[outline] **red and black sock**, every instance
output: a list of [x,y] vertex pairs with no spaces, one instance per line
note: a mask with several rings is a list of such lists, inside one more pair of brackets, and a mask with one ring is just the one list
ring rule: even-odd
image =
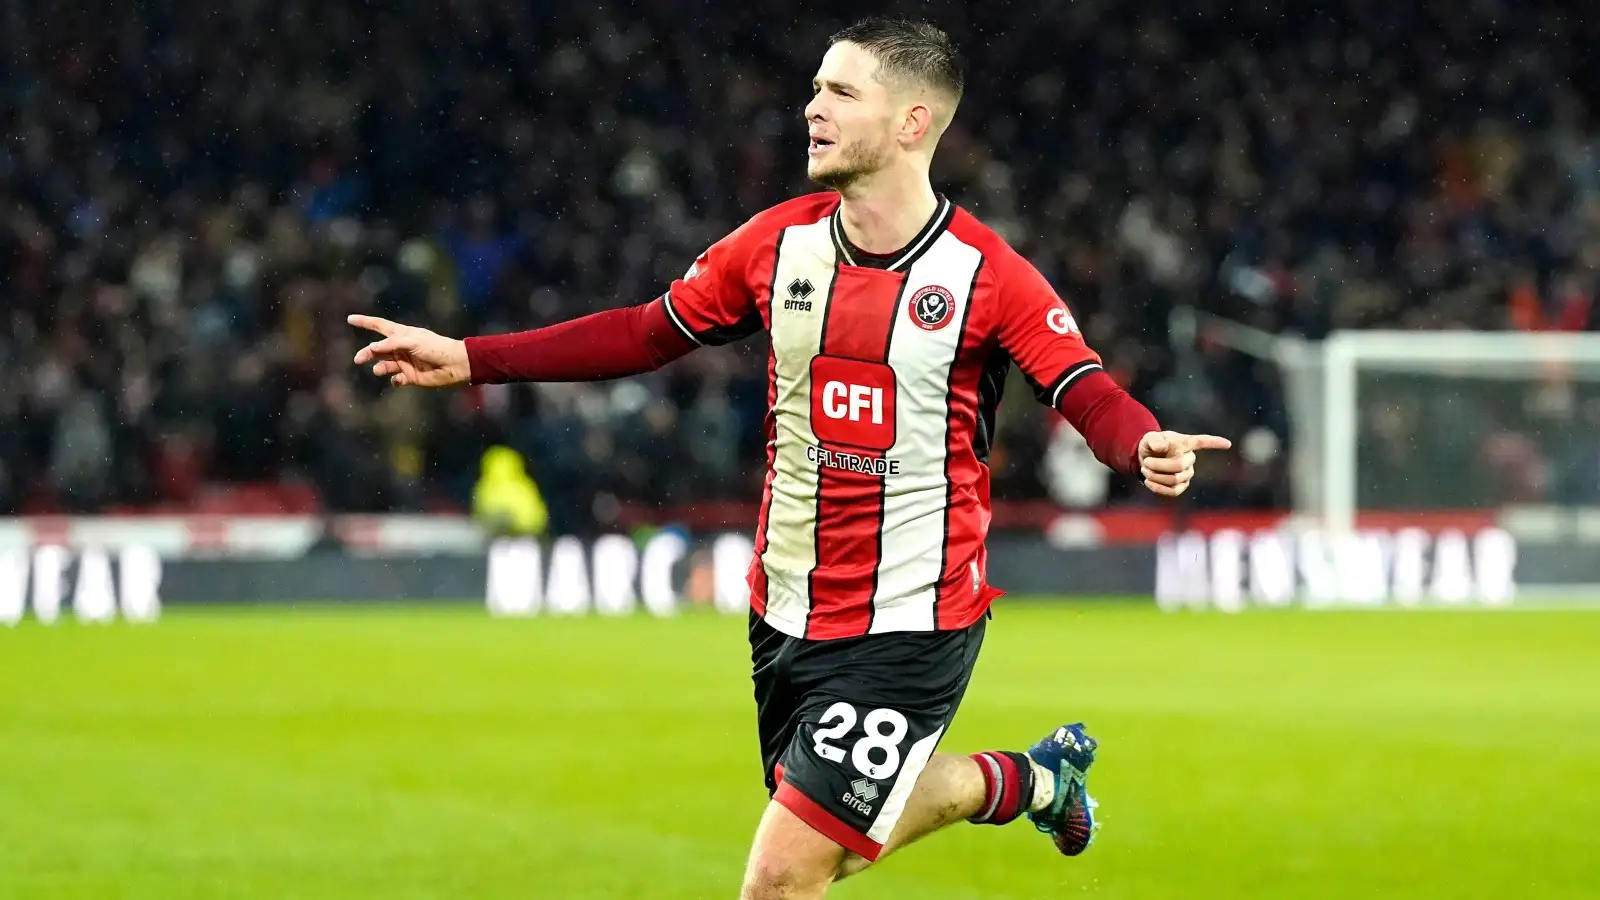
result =
[[985,781],[984,801],[979,813],[969,819],[971,823],[1000,825],[1008,823],[1028,811],[1034,792],[1034,771],[1027,756],[1023,753],[1004,751],[987,751],[970,756],[977,762]]

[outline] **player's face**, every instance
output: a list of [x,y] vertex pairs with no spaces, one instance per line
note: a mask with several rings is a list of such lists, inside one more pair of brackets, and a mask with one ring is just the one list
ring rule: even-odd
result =
[[814,95],[805,110],[809,131],[807,175],[815,182],[839,190],[884,167],[895,150],[894,138],[898,107],[890,90],[874,77],[879,64],[875,57],[857,45],[843,41],[828,49],[813,83]]

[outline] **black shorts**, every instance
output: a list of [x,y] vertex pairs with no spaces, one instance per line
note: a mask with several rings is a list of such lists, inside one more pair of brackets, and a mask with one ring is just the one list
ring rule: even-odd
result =
[[960,631],[888,633],[825,641],[805,640],[782,634],[753,614],[750,623],[754,685],[762,760],[769,794],[818,831],[863,858],[876,859],[900,817],[917,780],[954,717],[970,679],[983,640],[987,617]]

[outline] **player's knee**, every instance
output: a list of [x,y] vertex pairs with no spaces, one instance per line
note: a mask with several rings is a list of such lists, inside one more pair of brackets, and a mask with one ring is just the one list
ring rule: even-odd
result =
[[740,900],[806,900],[822,896],[827,885],[832,879],[832,873],[816,874],[779,858],[760,858],[752,861],[746,873]]

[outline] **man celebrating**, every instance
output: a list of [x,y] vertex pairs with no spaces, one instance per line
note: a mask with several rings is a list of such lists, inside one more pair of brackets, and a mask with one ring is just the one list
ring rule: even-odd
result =
[[953,821],[1001,825],[1025,815],[1066,855],[1080,854],[1092,840],[1094,805],[1084,784],[1097,747],[1079,723],[1054,728],[1026,752],[934,753],[966,690],[996,591],[987,581],[985,542],[990,519],[988,453],[1006,371],[1016,363],[1041,401],[1057,410],[1084,436],[1099,461],[1167,497],[1183,494],[1193,475],[1196,451],[1230,447],[1224,438],[1167,432],[1105,373],[1066,306],[1040,274],[999,236],[933,190],[928,176],[935,146],[954,116],[963,88],[963,71],[948,37],[925,23],[871,19],[836,34],[821,63],[805,113],[809,126],[808,175],[828,191],[794,199],[760,213],[710,248],[659,299],[529,332],[458,340],[362,315],[350,322],[383,335],[354,358],[398,386],[611,379],[651,371],[699,347],[769,331],[767,473],[750,574],[750,628],[759,737],[770,802],[755,837],[741,896],[748,899],[821,897],[832,882]]

